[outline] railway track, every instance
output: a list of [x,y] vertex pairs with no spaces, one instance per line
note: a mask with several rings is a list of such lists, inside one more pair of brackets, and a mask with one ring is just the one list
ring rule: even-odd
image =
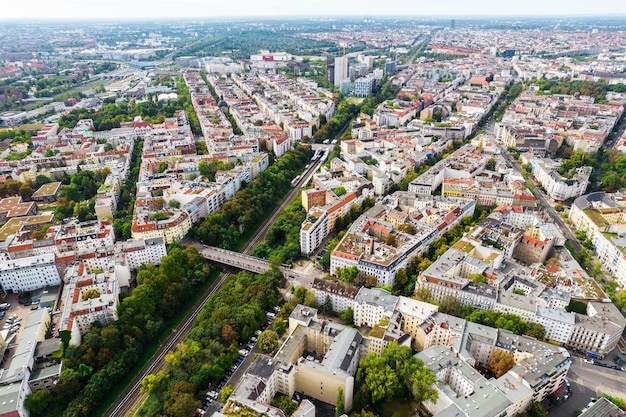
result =
[[[168,352],[174,350],[177,344],[182,342],[195,323],[196,318],[204,305],[212,295],[218,291],[231,273],[226,272],[221,274],[185,317],[179,326],[173,330],[171,334],[145,366],[141,370],[119,397],[103,415],[107,417],[114,417],[133,416],[146,397],[140,393],[141,381],[148,375],[158,372],[165,364],[164,359]],[[291,201],[299,195],[301,188],[324,161],[318,160],[313,163],[302,173],[301,178],[268,219],[259,227],[254,235],[244,246],[240,252],[249,255],[263,238],[269,228],[275,221],[278,216],[287,206]],[[193,242],[194,246],[201,244]]]

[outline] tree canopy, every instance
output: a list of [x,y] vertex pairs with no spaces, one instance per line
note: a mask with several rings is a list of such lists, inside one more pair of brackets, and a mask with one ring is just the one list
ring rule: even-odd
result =
[[[163,258],[160,266],[143,265],[138,272],[137,286],[131,295],[123,299],[118,306],[119,319],[104,326],[93,325],[83,337],[82,344],[78,346],[69,346],[65,351],[65,357],[59,381],[51,390],[50,395],[37,393],[29,395],[25,403],[33,417],[70,415],[80,417],[92,416],[106,397],[129,372],[139,358],[141,351],[162,334],[165,322],[173,318],[206,280],[210,271],[206,262],[193,247],[181,247],[176,245],[172,247],[168,255]],[[175,387],[177,394],[176,400],[166,404],[166,408],[173,412],[187,411],[187,406],[197,401],[195,393],[188,385],[179,385]],[[148,386],[150,390],[164,384],[169,375],[158,373]]]
[[268,329],[264,331],[260,334],[258,338],[257,345],[263,352],[268,353],[274,353],[278,349],[279,345],[279,340],[278,336],[276,332]]
[[375,403],[394,398],[405,398],[410,395],[419,403],[428,400],[436,402],[438,396],[438,392],[435,386],[436,378],[435,374],[426,367],[422,361],[415,358],[411,349],[406,346],[400,346],[395,342],[391,342],[384,350],[381,357],[372,352],[367,355],[360,361],[356,378],[357,390],[356,388],[355,409],[361,409],[365,404]]

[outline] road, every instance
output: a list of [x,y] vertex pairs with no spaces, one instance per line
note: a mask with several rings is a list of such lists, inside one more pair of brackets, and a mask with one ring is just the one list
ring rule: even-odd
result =
[[[573,362],[568,373],[568,380],[570,381],[572,390],[570,397],[567,401],[562,401],[550,410],[550,415],[557,417],[572,417],[574,410],[581,410],[586,407],[592,397],[598,397],[601,393],[605,393],[623,398],[626,385],[626,372],[601,367],[596,365],[584,363],[580,357],[572,357]],[[563,395],[558,395],[562,400]]]
[[[534,183],[529,181],[529,188],[543,207],[546,212],[565,235],[565,236],[575,250],[578,252],[582,249],[582,245],[576,238],[570,229],[556,211],[546,196]],[[509,152],[503,149],[502,153],[507,162],[517,173],[521,175],[521,168],[518,162],[513,159]]]
[[[177,344],[183,340],[191,329],[204,304],[208,301],[209,297],[219,290],[229,275],[229,273],[223,273],[218,278],[184,318],[178,328],[174,329],[172,333],[159,349],[112,405],[103,415],[109,417],[132,416],[146,398],[140,392],[140,383],[147,375],[155,373],[163,367],[165,355],[170,351],[174,349]],[[315,171],[319,168],[323,161],[319,160],[310,164],[309,168],[301,175],[300,179],[283,201],[272,213],[272,214],[258,229],[241,251],[245,254],[250,254],[263,237],[269,228],[275,221],[277,217],[295,197],[300,196],[301,186],[306,184]]]

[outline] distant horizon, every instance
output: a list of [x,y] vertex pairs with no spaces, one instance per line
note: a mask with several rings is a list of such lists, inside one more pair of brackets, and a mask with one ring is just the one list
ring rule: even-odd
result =
[[23,22],[74,22],[78,21],[93,22],[140,22],[154,21],[167,22],[222,21],[258,21],[291,20],[361,20],[367,18],[378,20],[432,20],[445,19],[468,20],[504,19],[531,20],[542,20],[576,18],[603,19],[625,19],[625,30],[626,28],[626,13],[622,14],[572,14],[550,15],[505,15],[501,14],[465,15],[366,15],[362,14],[348,15],[289,15],[235,16],[191,16],[169,17],[160,16],[139,18],[123,17],[29,17],[4,18],[0,16],[0,23]]
[[414,19],[450,18],[461,19],[486,18],[602,18],[626,18],[626,7],[621,0],[597,0],[592,6],[579,0],[555,0],[548,2],[537,0],[528,0],[522,3],[503,3],[492,0],[477,0],[470,2],[459,0],[449,0],[444,11],[438,4],[412,4],[397,0],[387,0],[381,8],[381,3],[370,0],[344,0],[339,2],[331,0],[318,0],[314,2],[304,2],[296,0],[241,0],[237,2],[212,4],[202,0],[92,0],[87,3],[77,0],[63,0],[59,2],[47,0],[33,0],[26,2],[14,2],[4,8],[0,22],[27,21],[94,21],[199,20],[257,20],[324,18],[356,18],[360,17]]

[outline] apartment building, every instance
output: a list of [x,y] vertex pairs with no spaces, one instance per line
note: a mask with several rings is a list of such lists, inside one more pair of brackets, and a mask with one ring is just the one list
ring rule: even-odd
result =
[[133,223],[131,229],[133,239],[140,240],[144,240],[161,237],[167,244],[181,240],[186,234],[192,226],[191,220],[188,214],[182,210],[170,209],[164,213],[163,219],[157,219],[147,210],[143,210],[141,206],[136,206],[133,218]]
[[359,291],[359,289],[341,282],[336,282],[318,278],[315,278],[311,288],[315,292],[317,305],[321,306],[325,304],[327,298],[329,299],[334,312],[343,312],[349,307],[354,308],[354,301]]
[[329,228],[329,217],[327,211],[317,207],[308,213],[305,220],[301,226],[300,233],[300,250],[303,255],[308,256],[312,255],[322,244],[330,233]]
[[626,325],[626,320],[619,310],[610,302],[599,302],[589,301],[587,304],[587,315],[576,314],[576,323],[572,330],[567,346],[594,357],[603,357],[617,346]]
[[[565,349],[541,342],[526,336],[519,336],[507,331],[481,327],[472,323],[467,323],[461,337],[449,343],[427,347],[417,355],[437,376],[440,397],[436,403],[427,402],[426,406],[434,416],[447,415],[451,412],[462,412],[466,415],[487,416],[515,416],[522,412],[534,401],[541,401],[561,387],[571,364],[569,353]],[[488,381],[473,368],[477,364],[485,367],[496,349],[511,353],[516,363],[514,367],[499,378]],[[459,323],[458,328],[464,327]]]
[[117,254],[121,255],[130,270],[137,270],[142,264],[148,264],[159,265],[162,258],[167,255],[167,251],[165,241],[162,237],[157,237],[144,240],[129,240],[122,242],[117,242],[115,245],[115,250]]
[[[317,309],[301,305],[297,305],[289,318],[289,336],[274,357],[280,364],[280,370],[277,374],[277,381],[278,391],[292,397],[295,390],[329,404],[336,405],[338,387],[342,388],[344,393],[344,403],[347,412],[352,409],[353,399],[354,381],[360,357],[360,348],[363,338],[356,329],[327,321],[321,320],[317,317]],[[302,356],[305,351],[310,353],[307,357]]]
[[[330,273],[336,276],[342,268],[355,266],[365,274],[376,277],[378,285],[395,285],[395,276],[398,270],[405,267],[408,261],[426,248],[428,243],[434,239],[437,234],[437,229],[425,226],[413,236],[395,229],[393,225],[370,216],[366,213],[357,219],[331,254]],[[375,207],[369,210],[369,214],[380,209]]]
[[390,318],[398,304],[399,297],[392,295],[388,291],[378,288],[371,288],[361,287],[353,302],[354,318],[354,322],[355,326],[363,326],[374,327],[380,324],[384,317]]
[[339,87],[342,81],[348,80],[348,60],[347,56],[341,56],[339,57],[335,57],[334,62],[334,86]]
[[43,287],[60,285],[61,281],[57,267],[55,263],[55,255],[52,253],[37,255],[16,259],[0,260],[0,285],[5,293],[10,291],[17,294],[22,292],[35,290]]
[[51,319],[47,309],[39,309],[29,314],[22,329],[20,339],[16,346],[9,366],[5,369],[0,378],[0,397],[1,405],[0,412],[2,416],[21,417],[27,417],[31,414],[24,406],[24,400],[32,391],[29,385],[29,379],[33,371],[35,360],[35,347],[46,339],[46,333]]
[[626,287],[626,258],[624,254],[626,246],[626,204],[621,194],[606,194],[602,191],[578,197],[571,206],[569,217],[575,228],[586,232],[588,237],[593,243],[595,253],[599,260],[612,274],[622,287]]
[[561,165],[550,159],[540,159],[528,154],[524,154],[524,159],[531,164],[533,173],[537,181],[545,189],[547,194],[554,200],[561,201],[578,197],[584,194],[589,183],[589,177],[592,171],[592,167],[585,166],[577,168],[575,174],[570,178],[565,178],[556,171]]
[[[99,323],[103,326],[117,319],[117,309],[119,294],[119,286],[118,281],[114,273],[83,274],[85,268],[79,268],[77,276],[69,276],[63,291],[58,307],[62,311],[57,330],[67,330],[71,332],[70,344],[79,345],[83,336],[94,323]],[[98,297],[93,297],[96,293]]]

